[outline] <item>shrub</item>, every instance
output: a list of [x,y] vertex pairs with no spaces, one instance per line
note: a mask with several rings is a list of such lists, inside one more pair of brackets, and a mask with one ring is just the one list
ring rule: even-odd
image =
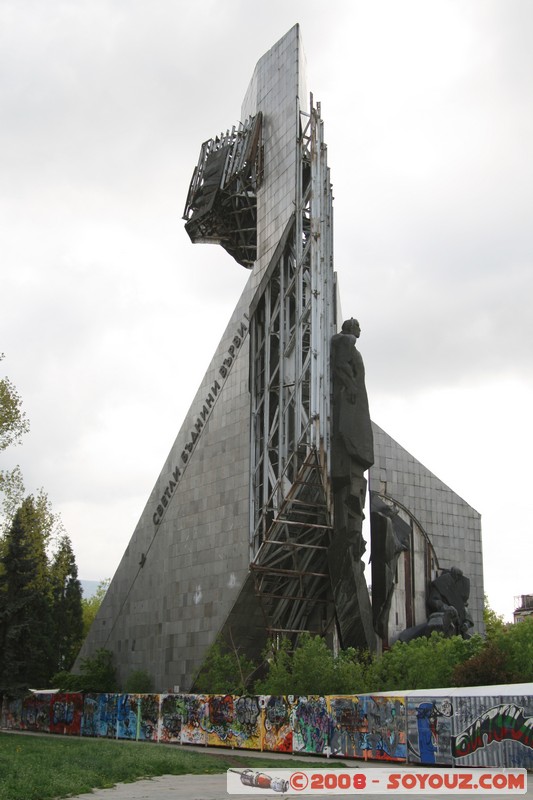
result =
[[130,673],[125,683],[124,689],[125,693],[134,694],[151,693],[153,690],[153,680],[149,673],[141,668]]

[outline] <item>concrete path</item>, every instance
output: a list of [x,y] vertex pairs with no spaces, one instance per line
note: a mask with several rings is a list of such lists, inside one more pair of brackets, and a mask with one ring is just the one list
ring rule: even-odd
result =
[[[258,800],[260,796],[276,797],[281,799],[287,796],[273,792],[268,795],[258,791],[250,794],[228,795],[226,787],[226,773],[215,775],[195,775],[175,776],[167,775],[128,784],[120,784],[111,789],[98,790],[71,798],[71,800]],[[515,792],[511,794],[443,793],[436,791],[431,794],[416,794],[416,800],[424,800],[449,797],[455,800],[465,800],[475,798],[499,797],[506,798],[527,798],[533,800],[533,775],[528,773],[527,790],[525,794]],[[374,769],[393,768],[395,772],[409,772],[414,770],[413,766],[398,764],[367,763],[350,761],[344,762],[335,759],[336,767],[343,763],[350,769]],[[279,768],[288,768],[291,764],[283,762],[298,757],[273,753],[262,753],[238,750],[239,756],[259,756],[270,759]],[[408,797],[408,793],[401,795],[391,791],[380,794],[369,794],[361,790],[360,798],[389,798]],[[321,800],[341,800],[342,795],[312,795],[303,793],[289,795],[290,798],[315,796]],[[221,754],[219,748],[188,748],[203,753]],[[343,795],[352,799],[357,795],[355,791],[349,795]],[[329,763],[324,759],[324,769]],[[433,768],[432,771],[439,772],[439,768]]]

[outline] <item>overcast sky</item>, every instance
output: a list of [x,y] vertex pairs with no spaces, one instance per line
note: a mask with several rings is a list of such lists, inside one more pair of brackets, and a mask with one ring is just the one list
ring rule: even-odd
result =
[[249,273],[219,248],[191,244],[180,219],[201,143],[239,120],[242,99],[257,60],[297,21],[301,24],[310,88],[322,107],[335,200],[335,257],[344,314],[359,317],[372,418],[482,514],[486,591],[495,610],[511,618],[515,595],[533,593],[530,495],[533,487],[533,320],[533,4],[528,0],[366,0],[292,1],[216,0],[0,0],[0,350],[7,354],[0,371],[17,385],[32,426],[22,445],[4,453],[0,466],[21,465],[29,491],[44,487],[71,537],[82,579],[102,579],[113,574]]

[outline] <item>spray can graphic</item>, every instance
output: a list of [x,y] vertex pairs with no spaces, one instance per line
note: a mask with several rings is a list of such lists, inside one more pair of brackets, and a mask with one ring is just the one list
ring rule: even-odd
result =
[[261,772],[255,772],[251,769],[246,769],[242,771],[234,770],[229,771],[239,774],[242,784],[248,786],[256,788],[265,789],[281,793],[287,792],[289,788],[289,781],[284,779],[273,777]]

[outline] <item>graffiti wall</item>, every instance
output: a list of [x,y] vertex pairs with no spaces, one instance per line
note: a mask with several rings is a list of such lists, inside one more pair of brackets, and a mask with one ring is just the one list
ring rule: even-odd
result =
[[159,738],[159,724],[160,694],[150,694],[148,695],[138,695],[138,740],[157,742]]
[[103,694],[86,694],[84,697],[83,714],[81,722],[81,734],[84,736],[90,736],[108,738],[115,738],[117,726],[117,712],[119,695],[102,693]]
[[365,733],[365,725],[361,710],[361,706],[357,696],[328,696],[328,709],[330,721],[330,739],[329,744],[332,755],[350,758],[355,758],[362,753]]
[[[4,696],[2,703],[2,711],[1,722],[2,728],[9,730],[23,730],[23,702],[21,698],[9,698]],[[48,714],[48,718],[47,725],[49,725],[49,711]]]
[[176,744],[181,743],[182,720],[186,712],[186,696],[173,694],[162,694],[160,702],[160,733],[159,740],[164,743],[171,744]]
[[159,695],[44,693],[32,694],[23,699],[3,699],[0,722],[3,729],[171,743],[179,745],[206,745],[277,752],[307,753],[365,760],[391,761],[454,766],[524,768],[533,769],[533,694],[478,696],[461,696],[451,690],[448,696],[387,697],[382,695],[318,696],[254,696],[165,694]]
[[207,718],[209,714],[209,698],[205,695],[184,695],[184,711],[182,720],[181,735],[181,744],[207,745]]
[[203,726],[207,735],[207,741],[208,745],[235,747],[245,749],[261,749],[261,720],[262,712],[260,698],[253,696],[209,695],[208,700],[208,712],[204,720]]
[[66,735],[80,735],[81,731],[81,723],[84,705],[83,695],[76,693],[58,693],[50,697],[50,703],[49,732]]
[[293,714],[296,702],[294,696],[268,696],[262,699],[264,710],[262,722],[262,741],[264,750],[275,752],[292,752],[293,744],[293,730],[292,726]]
[[407,712],[408,746],[408,760],[412,763],[453,765],[452,745],[453,723],[453,700],[449,697],[425,697],[408,699]]
[[116,737],[122,739],[137,740],[139,735],[138,722],[139,724],[138,709],[139,705],[138,700],[138,696],[134,694],[124,694],[118,696],[116,712]]
[[328,707],[330,722],[330,748],[333,755],[366,760],[405,761],[407,756],[406,725],[406,711],[404,698],[388,698],[376,696],[328,696]]
[[329,741],[329,719],[325,697],[315,696],[301,696],[297,699],[291,715],[293,734],[293,752],[302,752],[318,754],[324,753]]
[[50,706],[53,696],[52,694],[38,694],[27,699],[24,704],[20,703],[20,716],[22,729],[30,731],[43,732],[50,732],[50,725],[51,719]]
[[455,766],[499,766],[504,765],[511,768],[522,768],[533,769],[533,695],[522,695],[520,696],[464,697],[458,698],[454,718],[452,749]]

